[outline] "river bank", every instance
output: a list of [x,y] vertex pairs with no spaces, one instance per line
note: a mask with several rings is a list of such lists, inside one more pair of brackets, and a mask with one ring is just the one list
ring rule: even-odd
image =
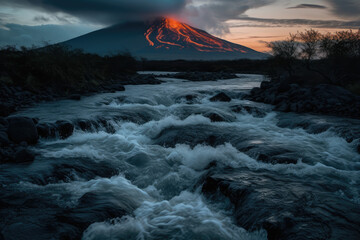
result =
[[254,101],[275,105],[275,110],[285,112],[310,113],[330,115],[360,119],[360,96],[356,95],[345,89],[338,86],[326,84],[319,84],[311,86],[302,86],[298,84],[287,81],[271,81],[269,82],[263,82],[259,88],[254,88],[251,92],[247,99]]
[[82,88],[73,89],[72,91],[62,91],[54,87],[49,87],[39,91],[30,91],[28,87],[24,87],[20,85],[4,84],[0,85],[0,116],[5,117],[21,109],[32,106],[37,103],[49,101],[54,101],[66,99],[80,100],[81,97],[99,93],[121,91],[125,91],[124,85],[153,84],[160,84],[161,82],[151,75],[133,74],[135,75],[125,75],[119,79],[104,81],[104,83]]

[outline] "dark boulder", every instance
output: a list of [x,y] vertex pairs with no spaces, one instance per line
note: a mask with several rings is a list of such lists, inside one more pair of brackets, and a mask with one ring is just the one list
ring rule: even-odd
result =
[[285,82],[281,82],[279,85],[278,90],[280,93],[285,92],[291,89],[291,87],[289,83]]
[[221,80],[238,78],[238,76],[232,73],[224,72],[178,72],[180,73],[172,74],[168,74],[167,77],[182,79],[185,79],[191,81],[212,81]]
[[9,126],[7,132],[10,140],[16,143],[19,143],[24,141],[28,143],[29,144],[36,144],[39,138],[37,130],[33,120],[31,118],[23,117],[10,117],[8,118]]
[[27,149],[26,148],[22,148],[17,151],[16,152],[14,158],[14,162],[17,163],[22,163],[31,162],[33,161],[35,157],[33,153]]
[[214,113],[209,113],[211,114],[206,114],[204,115],[212,121],[210,122],[224,122],[225,120],[223,117],[218,114]]
[[114,84],[112,85],[111,86],[111,90],[120,91],[125,91],[125,87],[121,84]]
[[1,147],[0,150],[0,163],[9,163],[14,162],[14,158],[15,154],[14,149],[13,149],[9,147]]
[[284,101],[285,102],[282,102],[276,105],[274,110],[277,111],[285,112],[289,112],[290,111],[290,107],[288,103]]
[[266,116],[267,112],[266,110],[261,109],[257,107],[244,105],[236,105],[231,107],[230,107],[233,112],[240,113],[247,113],[253,115],[255,117],[259,117],[261,118]]
[[12,113],[15,112],[16,108],[15,109],[15,104],[7,103],[0,103],[0,116],[5,116],[3,117],[7,116]]
[[116,131],[115,127],[112,125],[110,120],[105,118],[100,117],[96,120],[96,124],[98,127],[98,129],[102,129],[106,131],[108,133],[114,134]]
[[191,101],[196,98],[196,95],[186,95],[185,98],[187,101]]
[[69,99],[73,100],[77,100],[77,101],[81,100],[81,95],[79,94],[73,94],[69,96]]
[[360,97],[338,86],[326,84],[321,84],[313,86],[300,86],[296,84],[289,84],[284,82],[270,81],[272,82],[262,83],[260,88],[253,88],[250,95],[246,97],[249,100],[271,104],[276,106],[274,110],[285,112],[291,111],[294,112],[303,113],[312,112],[310,113],[333,115],[345,117],[360,118]]
[[269,240],[296,239],[359,239],[360,235],[359,227],[360,221],[359,217],[360,211],[357,203],[347,200],[333,193],[338,188],[330,185],[323,186],[323,181],[322,176],[314,177],[310,180],[305,178],[290,176],[282,176],[274,172],[262,170],[232,169],[224,170],[221,174],[208,175],[203,185],[202,190],[205,196],[215,201],[224,201],[225,196],[234,206],[234,217],[238,225],[249,231],[253,231],[265,229]]
[[45,138],[55,137],[56,136],[55,131],[56,133],[56,127],[54,125],[45,123],[40,123],[36,125],[37,130],[40,137]]
[[359,143],[357,147],[357,151],[360,155],[360,144]]
[[1,131],[0,129],[0,146],[8,146],[10,143],[10,141],[6,132],[5,131]]
[[90,225],[95,222],[102,222],[111,219],[115,218],[119,218],[123,216],[128,213],[125,209],[126,209],[125,205],[123,206],[117,201],[115,197],[110,194],[104,194],[93,192],[88,192],[81,197],[77,207],[66,211],[57,215],[57,219],[64,224],[69,225],[75,228],[71,236],[67,236],[66,240],[67,239],[81,239],[82,234],[85,229]]
[[270,81],[263,81],[262,83],[261,81],[260,88],[262,89],[266,89],[271,87],[272,85]]
[[77,126],[83,131],[88,131],[92,130],[93,124],[91,120],[80,120],[77,122]]
[[0,128],[7,128],[8,126],[8,122],[5,118],[1,117],[0,118]]
[[186,94],[188,95],[183,96],[185,95],[180,96],[175,100],[180,103],[183,102],[185,101],[183,100],[185,100],[187,104],[193,104],[197,102],[198,102],[198,96],[194,94]]
[[214,102],[218,101],[225,102],[230,102],[231,100],[231,98],[227,95],[224,93],[222,92],[210,98],[210,101]]
[[33,121],[35,125],[39,123],[39,118],[32,118]]
[[58,134],[59,132],[59,136],[61,139],[65,139],[69,137],[73,134],[74,129],[74,125],[70,122],[66,121],[57,121],[56,123],[56,127]]

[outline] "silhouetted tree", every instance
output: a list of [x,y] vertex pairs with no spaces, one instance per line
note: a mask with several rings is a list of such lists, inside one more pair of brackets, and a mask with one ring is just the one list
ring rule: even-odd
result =
[[296,40],[297,36],[292,34],[290,34],[289,38],[283,41],[277,41],[268,43],[268,47],[271,49],[271,53],[272,53],[276,61],[280,63],[285,69],[288,72],[289,76],[293,76],[294,68],[293,66],[298,56],[298,43]]
[[[272,51],[274,57],[288,72],[291,78],[293,73],[294,63],[297,63],[296,59],[304,63],[305,69],[301,70],[297,69],[297,77],[310,78],[316,79],[316,75],[320,75],[325,81],[336,84],[345,85],[351,82],[359,82],[360,71],[359,67],[360,59],[360,31],[341,31],[333,33],[322,34],[316,30],[310,29],[303,32],[299,32],[295,35],[291,34],[288,40],[272,42],[268,44]],[[312,76],[310,72],[314,72]]]

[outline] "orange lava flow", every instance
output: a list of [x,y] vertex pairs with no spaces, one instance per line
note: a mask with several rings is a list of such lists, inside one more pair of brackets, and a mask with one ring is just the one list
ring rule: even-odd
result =
[[150,46],[154,46],[154,43],[150,40],[149,36],[150,36],[153,30],[151,29],[153,28],[149,28],[145,34],[145,36],[150,45]]
[[238,51],[243,53],[247,52],[241,48],[229,42],[222,40],[211,35],[201,30],[195,29],[190,26],[186,24],[181,23],[173,19],[165,18],[158,22],[153,24],[149,28],[144,35],[150,46],[153,46],[157,48],[163,48],[169,49],[171,46],[181,48],[179,49],[191,47],[199,51],[208,52],[229,52]]

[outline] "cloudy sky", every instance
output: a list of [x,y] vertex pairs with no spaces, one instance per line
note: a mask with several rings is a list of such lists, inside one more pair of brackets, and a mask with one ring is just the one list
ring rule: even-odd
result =
[[286,37],[288,33],[310,28],[314,28],[324,32],[329,31],[336,31],[346,29],[360,29],[360,0],[227,0],[0,0],[0,46],[9,45],[40,45],[45,42],[54,43],[62,41],[108,26],[121,22],[161,15],[173,16],[192,25],[206,30],[215,35],[260,51],[266,51],[265,42],[282,39]]

